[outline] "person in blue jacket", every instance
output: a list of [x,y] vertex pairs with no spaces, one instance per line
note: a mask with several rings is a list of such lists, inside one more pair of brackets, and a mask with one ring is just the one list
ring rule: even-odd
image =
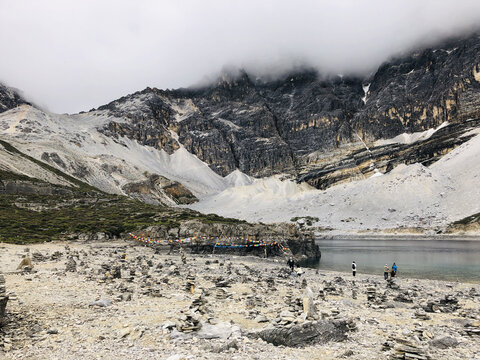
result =
[[391,277],[395,277],[397,273],[398,268],[395,262],[394,262],[392,266],[392,268]]

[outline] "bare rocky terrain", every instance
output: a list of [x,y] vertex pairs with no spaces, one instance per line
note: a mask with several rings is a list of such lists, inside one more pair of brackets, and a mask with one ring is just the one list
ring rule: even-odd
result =
[[[328,272],[311,269],[296,269],[296,275],[291,274],[283,258],[263,259],[255,257],[224,255],[192,255],[183,251],[167,254],[168,249],[157,250],[128,241],[105,242],[59,242],[25,246],[0,244],[0,271],[5,275],[5,289],[9,299],[3,324],[0,328],[0,359],[146,359],[344,359],[480,359],[480,284],[475,284],[399,278],[384,282],[382,274],[372,275]],[[33,269],[15,270],[26,254],[33,262]]]

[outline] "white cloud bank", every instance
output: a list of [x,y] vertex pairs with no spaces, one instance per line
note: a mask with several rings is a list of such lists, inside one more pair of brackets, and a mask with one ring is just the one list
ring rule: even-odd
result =
[[0,81],[23,90],[36,102],[56,112],[74,112],[98,106],[128,93],[150,86],[169,88],[188,86],[216,73],[225,66],[244,67],[253,72],[267,75],[302,65],[311,65],[326,73],[361,73],[374,70],[380,63],[393,54],[449,36],[470,30],[480,22],[480,2],[476,0],[393,0],[292,1],[280,0],[206,0],[166,1],[86,0],[78,1],[56,0],[0,0]]

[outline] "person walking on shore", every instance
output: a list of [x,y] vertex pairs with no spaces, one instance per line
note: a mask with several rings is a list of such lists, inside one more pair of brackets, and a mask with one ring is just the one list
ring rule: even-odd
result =
[[396,276],[398,268],[395,262],[394,262],[392,266],[392,269],[391,276],[394,277]]
[[356,276],[357,266],[354,260],[352,263],[352,272],[354,278]]
[[384,279],[387,280],[388,280],[389,268],[387,264],[385,264],[384,269]]

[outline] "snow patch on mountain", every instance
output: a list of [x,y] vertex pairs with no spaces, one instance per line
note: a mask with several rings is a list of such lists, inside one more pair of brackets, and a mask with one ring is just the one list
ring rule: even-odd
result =
[[401,144],[411,144],[418,141],[425,140],[429,139],[433,134],[442,128],[448,125],[448,122],[444,122],[436,128],[434,128],[421,132],[407,133],[403,133],[393,138],[389,139],[380,139],[375,142],[375,146],[380,146],[398,143]]

